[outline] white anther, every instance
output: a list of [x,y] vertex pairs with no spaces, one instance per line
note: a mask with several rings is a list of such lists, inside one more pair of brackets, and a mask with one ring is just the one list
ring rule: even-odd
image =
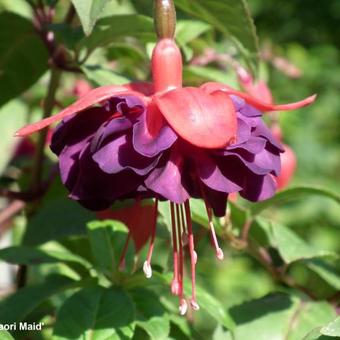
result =
[[146,278],[148,278],[148,279],[152,277],[152,268],[149,262],[147,261],[145,261],[143,266],[143,270]]
[[224,258],[224,254],[221,248],[217,248],[216,251],[216,256],[218,260],[222,261]]
[[190,304],[191,306],[194,311],[198,311],[200,308],[196,301],[192,300],[191,299]]
[[179,307],[180,316],[181,314],[182,316],[186,314],[188,307],[188,305],[185,299],[181,299]]

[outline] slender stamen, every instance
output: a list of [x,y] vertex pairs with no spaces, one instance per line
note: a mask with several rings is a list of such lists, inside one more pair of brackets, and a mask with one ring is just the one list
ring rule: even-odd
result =
[[183,268],[184,264],[182,240],[181,233],[181,231],[183,227],[181,218],[180,211],[181,206],[177,204],[176,207],[177,222],[178,232],[178,237],[179,257],[179,274],[180,294],[180,299],[184,298],[183,297]]
[[181,205],[180,215],[181,215],[182,230],[181,232],[182,238],[181,236],[182,241],[182,245],[185,246],[188,244],[188,235],[186,229],[184,215],[183,209],[183,205]]
[[203,186],[201,182],[199,182],[200,187],[202,196],[205,204],[206,210],[208,216],[208,220],[211,236],[212,241],[215,252],[217,259],[222,261],[224,258],[224,254],[222,250],[219,246],[214,226],[213,222],[213,218],[212,209],[208,203]]
[[222,250],[219,246],[215,230],[213,222],[212,212],[212,208],[210,207],[206,201],[205,200],[205,204],[208,217],[211,236],[217,259],[222,261],[224,259],[224,255]]
[[177,295],[181,294],[180,293],[179,273],[178,262],[178,253],[177,242],[176,221],[175,216],[174,203],[170,202],[171,217],[172,227],[172,233],[173,253],[173,254],[174,276],[171,285],[171,290],[172,294]]
[[195,276],[195,267],[197,260],[197,254],[195,253],[194,246],[194,240],[192,228],[190,209],[189,201],[187,200],[185,203],[186,222],[188,231],[189,247],[191,262],[191,269],[192,291],[192,295],[190,303],[192,308],[195,310],[199,310],[199,306],[196,301],[196,297]]
[[151,231],[151,235],[149,247],[146,261],[144,263],[143,268],[146,278],[150,278],[152,277],[152,273],[151,260],[153,252],[155,240],[156,230],[158,211],[158,199],[155,199],[154,208],[154,217]]
[[131,233],[129,232],[124,245],[121,256],[120,255],[119,266],[119,271],[124,271],[125,267],[125,259],[128,248],[128,245],[131,237]]

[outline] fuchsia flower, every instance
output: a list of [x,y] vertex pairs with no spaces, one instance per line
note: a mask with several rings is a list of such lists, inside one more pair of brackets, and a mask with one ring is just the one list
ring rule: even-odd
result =
[[[185,313],[188,307],[183,290],[184,247],[188,245],[190,255],[192,286],[191,307],[195,310],[199,309],[196,299],[195,280],[195,268],[197,260],[194,244],[189,201],[191,197],[203,199],[205,203],[217,259],[223,259],[223,253],[218,244],[211,215],[224,216],[228,194],[236,192],[251,202],[266,199],[273,195],[276,187],[272,175],[278,175],[280,170],[280,155],[282,148],[262,121],[262,111],[292,110],[314,102],[314,95],[298,103],[276,106],[219,83],[207,83],[198,88],[182,86],[182,60],[180,52],[172,38],[161,38],[155,47],[152,58],[153,84],[143,83],[134,83],[123,86],[108,86],[96,88],[58,114],[23,128],[16,133],[20,137],[41,129],[58,120],[62,120],[54,132],[51,149],[59,158],[61,179],[70,192],[70,197],[89,209],[102,210],[113,204],[115,200],[129,198],[155,198],[154,215],[156,217],[158,200],[170,200],[174,270],[174,276],[171,286],[171,292],[179,297],[181,314]],[[145,230],[145,234],[150,234],[150,246],[144,266],[146,277],[152,276],[151,261],[156,229],[156,219],[154,217],[150,231]]]

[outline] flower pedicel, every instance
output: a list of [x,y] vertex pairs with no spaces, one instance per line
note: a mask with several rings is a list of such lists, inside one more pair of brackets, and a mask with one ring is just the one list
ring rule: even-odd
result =
[[[185,314],[188,306],[183,289],[184,246],[188,245],[190,255],[192,292],[189,300],[192,309],[198,310],[199,306],[196,300],[195,279],[195,268],[197,261],[193,236],[189,201],[191,197],[204,200],[217,259],[223,260],[223,253],[218,244],[212,220],[213,213],[217,216],[224,216],[228,194],[236,192],[249,201],[257,201],[269,198],[275,193],[276,185],[272,175],[278,176],[280,169],[280,154],[283,150],[262,120],[262,111],[291,110],[313,103],[315,95],[300,102],[284,105],[271,105],[220,83],[207,83],[198,88],[182,86],[182,56],[173,38],[175,29],[175,11],[172,1],[156,1],[155,27],[159,38],[152,56],[152,66],[153,83],[133,83],[122,86],[105,86],[94,89],[58,114],[20,129],[16,136],[24,136],[44,128],[57,120],[62,120],[53,134],[51,149],[59,158],[60,172],[62,181],[69,191],[71,198],[90,210],[103,210],[112,205],[115,200],[154,198],[155,217],[157,213],[158,200],[169,200],[171,213],[174,275],[171,287],[172,293],[178,296],[180,313]],[[143,269],[148,278],[152,276],[151,259],[156,229],[156,217],[151,227],[150,246]]]

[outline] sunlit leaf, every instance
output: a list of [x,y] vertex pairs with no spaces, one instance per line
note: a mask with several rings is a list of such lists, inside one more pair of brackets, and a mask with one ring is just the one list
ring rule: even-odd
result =
[[210,24],[226,35],[233,38],[239,48],[249,62],[257,67],[258,59],[258,43],[255,26],[251,17],[247,3],[245,0],[226,0],[222,1],[216,0],[198,0],[194,1],[186,0],[175,0],[175,4],[182,10]]
[[336,337],[340,337],[340,317],[339,317],[334,320],[321,328],[320,333],[327,336]]
[[111,85],[113,84],[118,85],[122,85],[127,83],[131,81],[127,78],[107,68],[103,67],[99,65],[84,65],[82,68],[86,76],[94,85],[99,86]]
[[301,340],[305,334],[314,328],[321,326],[325,323],[334,318],[335,312],[331,305],[321,302],[303,301],[296,297],[281,293],[276,293],[264,297],[260,299],[254,300],[232,308],[230,312],[237,325],[233,335],[233,339],[238,340],[246,339],[251,340],[283,339],[292,340]]
[[159,297],[147,289],[139,288],[140,289],[135,289],[129,292],[133,299],[134,303],[136,307],[136,324],[143,329],[149,335],[151,339],[155,340],[162,339],[167,339],[170,331],[170,324],[168,316],[164,307],[159,301]]
[[135,316],[134,306],[130,297],[121,288],[115,287],[106,289],[98,286],[84,288],[76,293],[66,300],[58,312],[56,324],[54,328],[54,335],[53,339],[57,340],[68,339],[88,339],[105,340],[107,339],[118,340],[123,338],[130,339],[134,332],[134,327],[133,323]]
[[261,202],[253,203],[250,208],[253,214],[258,214],[269,207],[274,206],[288,202],[308,196],[314,196],[314,195],[323,197],[328,198],[340,204],[340,197],[338,194],[326,189],[315,187],[298,187],[285,190],[278,193],[272,198]]
[[48,263],[56,263],[60,262],[71,263],[76,263],[86,267],[90,267],[90,265],[87,261],[80,257],[69,252],[65,251],[47,250],[24,246],[14,246],[6,248],[0,250],[0,259],[9,263],[15,264],[26,265],[36,265]]
[[57,275],[52,275],[47,278],[45,282],[37,285],[28,286],[19,290],[15,293],[11,295],[0,303],[0,323],[4,324],[7,323],[18,322],[23,319],[38,306],[44,301],[54,295],[62,292],[67,289],[75,288],[79,283],[68,278],[68,277]]
[[96,22],[99,18],[105,6],[110,0],[71,0],[74,6],[75,7],[85,33],[85,34],[90,35]]
[[14,339],[11,335],[11,334],[4,330],[0,330],[0,338],[3,340],[14,340]]

